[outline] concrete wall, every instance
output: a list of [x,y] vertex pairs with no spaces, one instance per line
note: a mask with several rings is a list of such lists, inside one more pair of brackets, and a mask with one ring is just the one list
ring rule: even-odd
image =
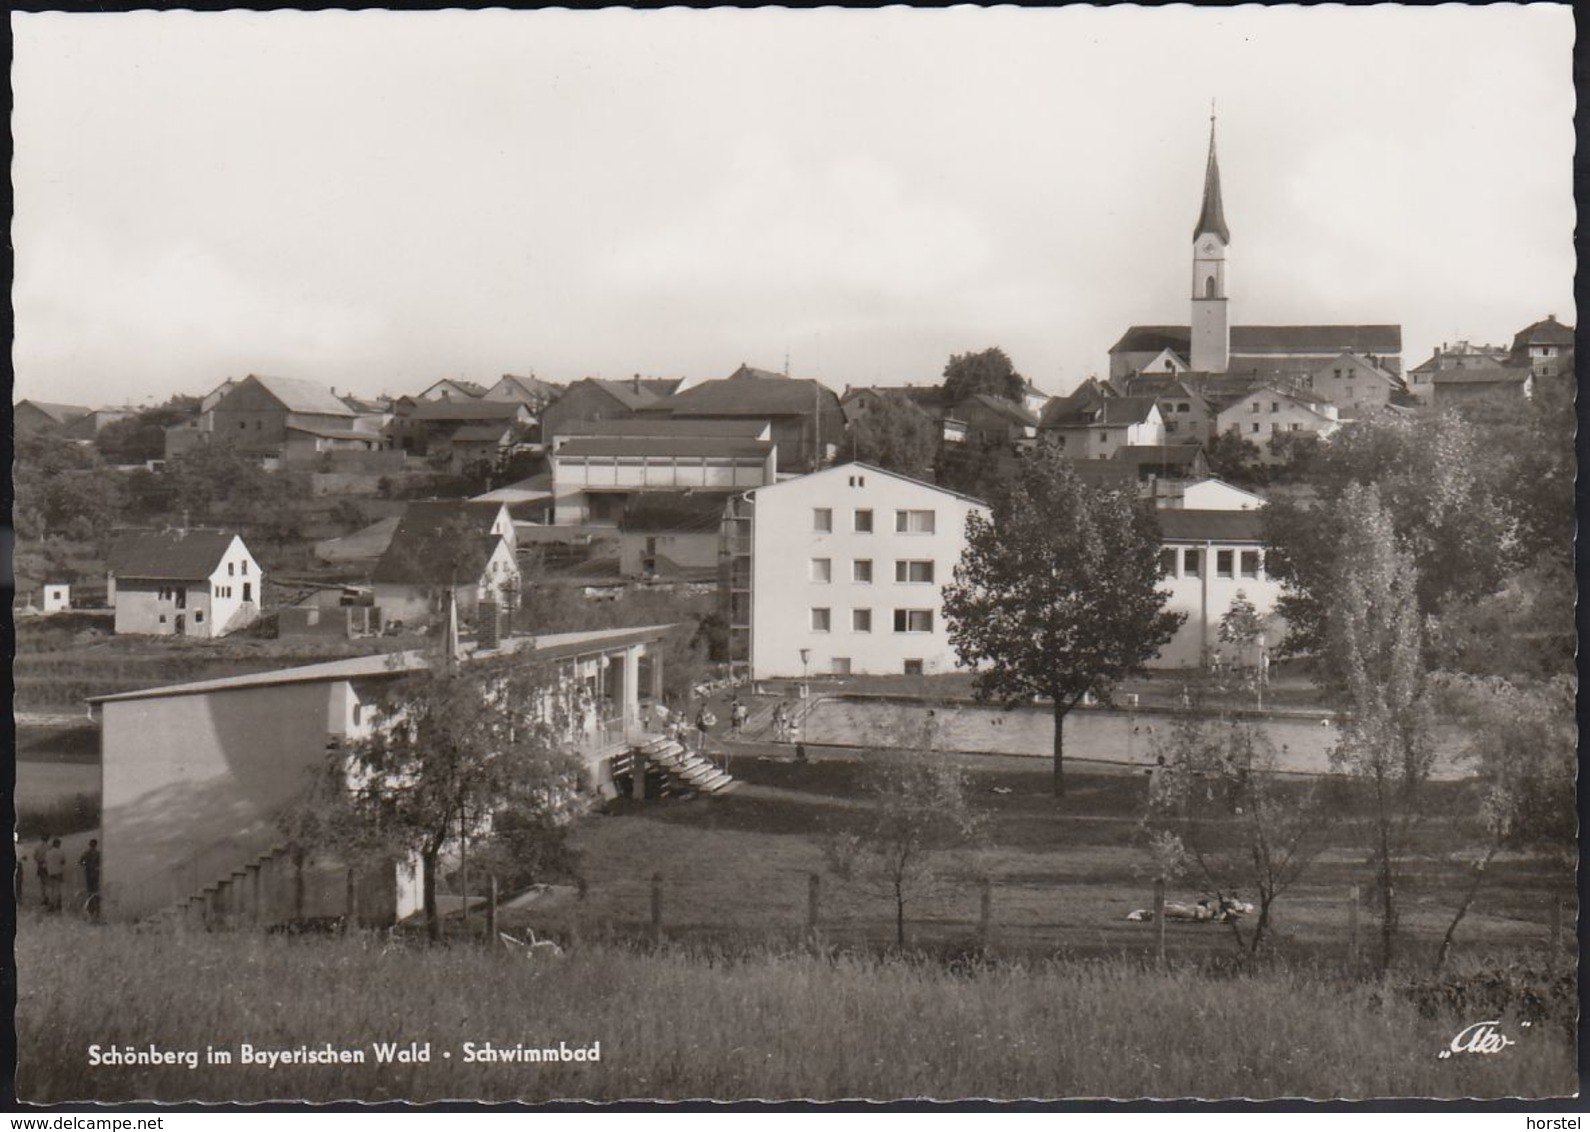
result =
[[[207,585],[203,583],[183,584],[162,584],[136,579],[123,579],[116,582],[114,631],[119,634],[136,634],[170,636],[177,635],[180,622],[181,635],[203,637],[218,636]],[[177,604],[181,594],[182,605]]]
[[102,758],[104,880],[108,914],[122,919],[149,914],[187,895],[282,842],[275,815],[304,788],[308,774],[325,761],[328,736],[345,732],[352,713],[352,692],[346,683],[320,682],[105,703],[103,707]]
[[[869,468],[848,464],[757,491],[752,563],[752,669],[757,678],[834,672],[836,658],[848,659],[852,674],[903,673],[907,660],[920,660],[925,673],[948,671],[957,667],[942,615],[941,588],[948,583],[964,546],[966,517],[978,506],[962,497]],[[897,511],[932,511],[935,525],[933,534],[896,532]],[[933,562],[933,582],[896,582],[897,561]],[[926,611],[931,617],[931,631],[895,631],[895,610]],[[814,510],[831,512],[831,531],[815,530]],[[856,512],[871,511],[872,532],[856,531]],[[814,629],[814,609],[828,609],[829,630]],[[871,582],[857,582],[856,562],[871,562]],[[870,611],[871,631],[857,630],[856,610]],[[827,560],[829,581],[823,582],[813,560]],[[809,663],[803,667],[800,649],[809,649]]]

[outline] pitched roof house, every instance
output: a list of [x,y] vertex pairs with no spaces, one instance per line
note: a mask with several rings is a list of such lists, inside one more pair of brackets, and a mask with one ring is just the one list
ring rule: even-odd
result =
[[472,618],[480,601],[494,599],[505,604],[517,599],[521,578],[515,554],[516,534],[506,504],[462,501],[433,501],[409,503],[372,574],[373,599],[387,620],[419,621],[442,612],[448,591],[456,589],[460,615]]
[[531,376],[527,377],[505,374],[482,395],[485,399],[492,400],[517,401],[526,405],[534,413],[538,414],[564,391],[561,387]]
[[727,378],[704,382],[643,407],[640,412],[677,418],[732,418],[770,421],[780,468],[789,471],[811,471],[836,450],[845,425],[837,394],[817,380],[791,378],[743,364]]
[[240,537],[229,530],[123,531],[113,546],[107,563],[107,600],[114,608],[116,633],[209,637],[219,637],[255,622],[259,616],[264,574]]
[[45,402],[28,399],[17,403],[13,411],[13,429],[18,434],[30,432],[58,432],[92,411],[87,407]]
[[320,430],[332,433],[353,432],[358,415],[327,387],[308,381],[250,374],[224,393],[209,412],[212,442],[230,443],[245,451],[258,454],[280,454],[288,438],[289,426],[301,430]]
[[1554,313],[1516,333],[1512,346],[1510,364],[1528,368],[1535,377],[1554,377],[1563,371],[1561,362],[1564,355],[1572,352],[1575,344],[1574,329],[1558,322]]
[[566,432],[569,426],[580,423],[628,419],[636,415],[639,410],[658,401],[661,394],[637,376],[629,381],[611,381],[594,378],[586,378],[573,383],[543,410],[541,416],[541,435],[544,443],[550,443],[551,439]]
[[1112,397],[1097,383],[1086,383],[1070,396],[1051,400],[1038,426],[1039,435],[1045,441],[1061,448],[1068,457],[1077,460],[1109,459],[1120,446],[1159,445],[1165,443],[1164,423],[1155,397],[1149,396]]

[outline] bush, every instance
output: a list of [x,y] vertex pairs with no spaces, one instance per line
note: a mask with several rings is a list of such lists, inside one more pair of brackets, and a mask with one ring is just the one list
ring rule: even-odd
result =
[[1413,1004],[1423,1018],[1452,1017],[1473,1020],[1510,1016],[1533,1025],[1548,1025],[1559,1029],[1571,1043],[1576,1033],[1578,999],[1575,972],[1571,967],[1536,966],[1511,960],[1504,965],[1489,963],[1476,970],[1461,972],[1450,971],[1395,987],[1398,996]]

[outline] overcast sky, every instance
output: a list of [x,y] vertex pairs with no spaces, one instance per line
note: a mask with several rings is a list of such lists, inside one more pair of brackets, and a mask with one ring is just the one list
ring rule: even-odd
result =
[[1042,390],[1059,393],[1107,366],[1107,350],[1130,323],[1185,323],[1212,97],[1217,99],[1233,323],[1401,322],[1406,368],[1455,337],[1497,343],[1548,312],[1573,323],[1571,8],[1444,7],[803,11],[14,14],[15,397],[103,405],[205,391],[226,377],[269,372],[367,393],[415,391],[439,377],[727,376],[741,361],[834,385],[937,381],[949,354],[999,345]]

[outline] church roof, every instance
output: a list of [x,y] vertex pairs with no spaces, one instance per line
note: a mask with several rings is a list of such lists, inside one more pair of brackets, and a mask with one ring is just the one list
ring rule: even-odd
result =
[[1228,245],[1232,239],[1224,218],[1219,172],[1216,152],[1214,119],[1212,114],[1208,157],[1206,167],[1206,175],[1201,212],[1194,233],[1194,240],[1206,233],[1216,234]]
[[[1283,353],[1332,356],[1346,352],[1362,355],[1401,354],[1401,325],[1396,324],[1328,325],[1232,326],[1229,333],[1230,352],[1234,355],[1265,353]],[[1185,325],[1133,325],[1110,350],[1111,354],[1144,352],[1155,353],[1168,348],[1184,355],[1190,346],[1190,328]]]

